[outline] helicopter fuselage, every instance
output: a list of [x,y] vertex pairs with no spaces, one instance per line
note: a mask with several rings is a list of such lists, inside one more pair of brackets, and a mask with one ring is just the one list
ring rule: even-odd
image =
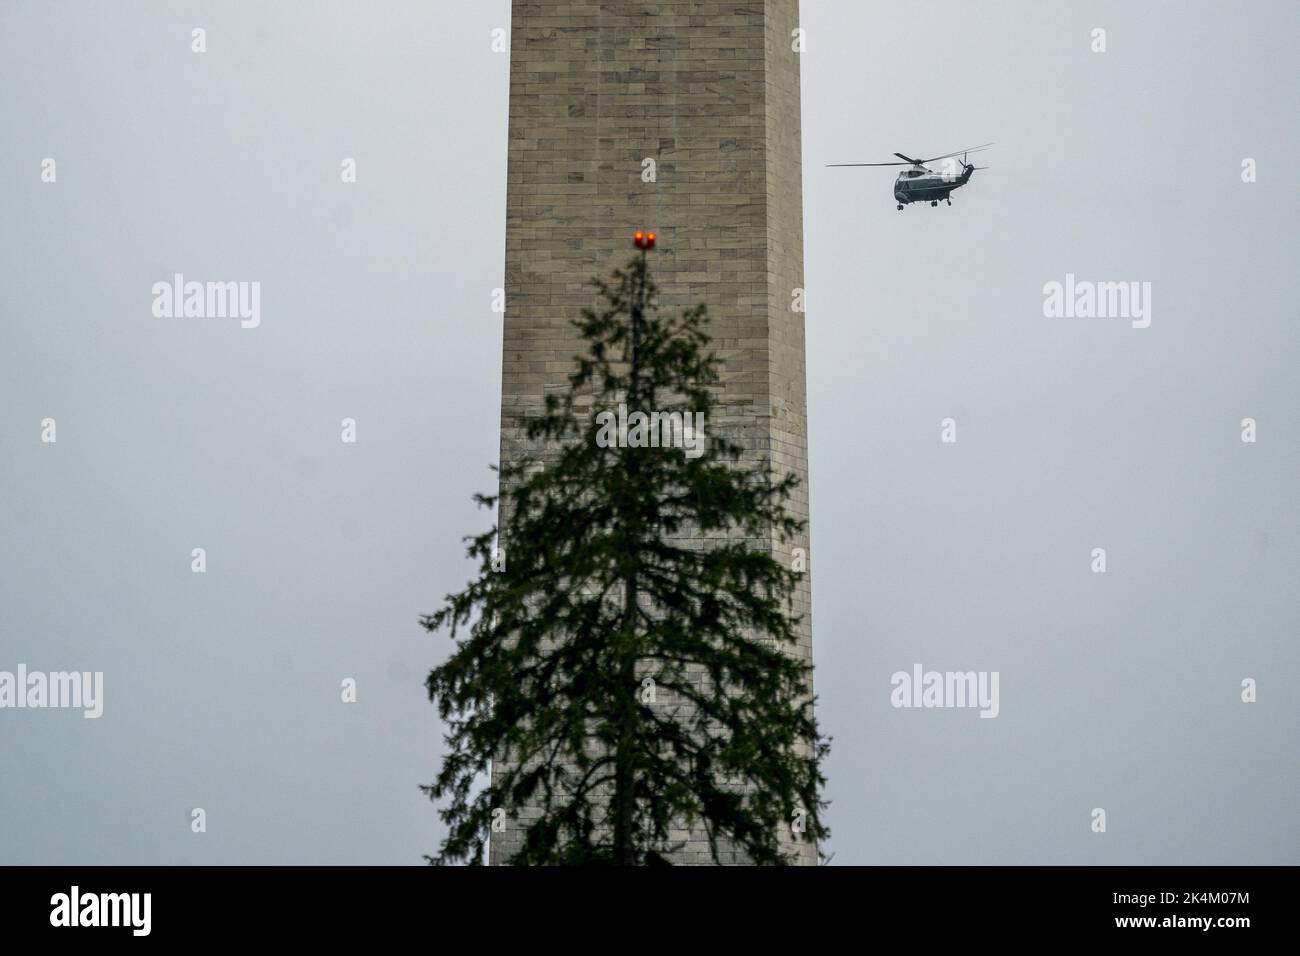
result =
[[894,195],[899,204],[906,204],[924,201],[934,203],[940,201],[947,200],[952,192],[969,181],[974,168],[967,165],[960,173],[940,172],[928,169],[907,169],[899,174],[895,182]]

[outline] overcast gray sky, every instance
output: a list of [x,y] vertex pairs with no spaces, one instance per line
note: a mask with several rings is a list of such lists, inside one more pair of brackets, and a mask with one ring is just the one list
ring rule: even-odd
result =
[[[822,723],[835,740],[827,770],[834,863],[1298,863],[1300,471],[1296,41],[1300,7],[1292,3],[803,2],[803,123],[815,661]],[[293,5],[0,3],[0,263],[0,669],[104,671],[104,716],[53,710],[0,710],[0,863],[418,863],[443,831],[418,785],[434,776],[441,732],[420,682],[450,646],[416,624],[470,574],[459,537],[487,526],[469,495],[491,487],[498,426],[501,324],[490,297],[503,282],[507,57],[491,51],[491,30],[510,24],[505,1]],[[933,154],[992,140],[987,164],[948,206],[894,209],[891,169],[825,169],[825,164]],[[890,675],[919,663],[927,669],[1000,672],[1000,715],[890,707]],[[151,287],[174,275],[261,283],[261,323],[153,317]],[[1044,317],[1043,285],[1078,279],[1151,282],[1151,324]],[[357,443],[340,442],[341,419],[356,419]],[[1241,702],[1244,678],[1258,680],[1258,702]],[[207,833],[191,833],[192,809],[207,811]],[[957,443],[940,442],[942,419],[955,419]],[[1106,574],[1091,572],[1093,548],[1106,548]],[[357,681],[356,704],[339,700],[344,678]],[[207,549],[207,573],[190,572],[196,547]],[[357,182],[340,182],[343,159],[356,159]],[[56,419],[57,443],[40,441],[44,418]],[[1257,420],[1257,442],[1240,441],[1245,417]],[[1096,807],[1107,810],[1107,833],[1089,829]],[[206,29],[206,53],[191,52],[193,28]]]

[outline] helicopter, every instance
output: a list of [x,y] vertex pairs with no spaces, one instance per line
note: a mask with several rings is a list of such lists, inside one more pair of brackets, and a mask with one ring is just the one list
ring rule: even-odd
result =
[[[989,148],[995,144],[989,143],[926,159],[914,159],[900,153],[893,153],[904,162],[876,163],[829,164],[828,167],[860,167],[905,166],[911,167],[899,173],[894,186],[894,195],[898,203],[897,208],[900,212],[907,203],[929,201],[931,206],[937,206],[941,199],[952,205],[951,192],[969,182],[974,170],[990,168],[969,164],[966,160],[968,154]],[[949,159],[942,171],[931,170],[925,164]],[[951,162],[961,155],[960,172],[956,162]]]

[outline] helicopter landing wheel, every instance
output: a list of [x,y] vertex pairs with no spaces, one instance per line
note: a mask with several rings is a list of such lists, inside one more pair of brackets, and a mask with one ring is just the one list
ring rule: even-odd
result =
[[948,199],[947,202],[947,203],[951,208],[952,203],[950,199]]
[[936,207],[938,203],[936,202],[938,201],[932,201],[931,204],[932,207]]
[[903,206],[901,203],[897,205],[897,209],[898,211],[902,211],[904,207]]

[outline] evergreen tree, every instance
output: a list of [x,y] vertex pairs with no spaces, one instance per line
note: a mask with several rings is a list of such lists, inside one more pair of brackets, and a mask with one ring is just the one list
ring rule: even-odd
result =
[[[798,478],[773,479],[766,467],[741,464],[739,445],[706,430],[719,375],[703,304],[674,317],[660,317],[644,251],[609,281],[594,280],[603,304],[573,323],[587,344],[564,393],[547,395],[544,410],[528,419],[526,435],[538,453],[500,468],[501,495],[475,497],[481,505],[499,509],[500,527],[466,540],[481,569],[477,578],[421,622],[430,632],[448,625],[456,650],[425,682],[446,727],[449,751],[434,784],[422,788],[433,800],[447,800],[440,813],[450,830],[433,863],[480,862],[494,819],[525,827],[513,864],[658,863],[671,857],[684,827],[706,834],[712,860],[776,864],[792,860],[793,840],[823,840],[820,762],[828,750],[814,720],[810,666],[787,653],[796,638],[791,596],[799,575],[778,562],[765,547],[803,528],[783,507]],[[682,432],[649,426],[637,412],[681,415]],[[521,822],[514,814],[526,805],[541,815]],[[658,439],[679,435],[687,447],[667,447]],[[495,779],[476,791],[495,759]],[[619,404],[626,406],[627,429],[619,429]]]

